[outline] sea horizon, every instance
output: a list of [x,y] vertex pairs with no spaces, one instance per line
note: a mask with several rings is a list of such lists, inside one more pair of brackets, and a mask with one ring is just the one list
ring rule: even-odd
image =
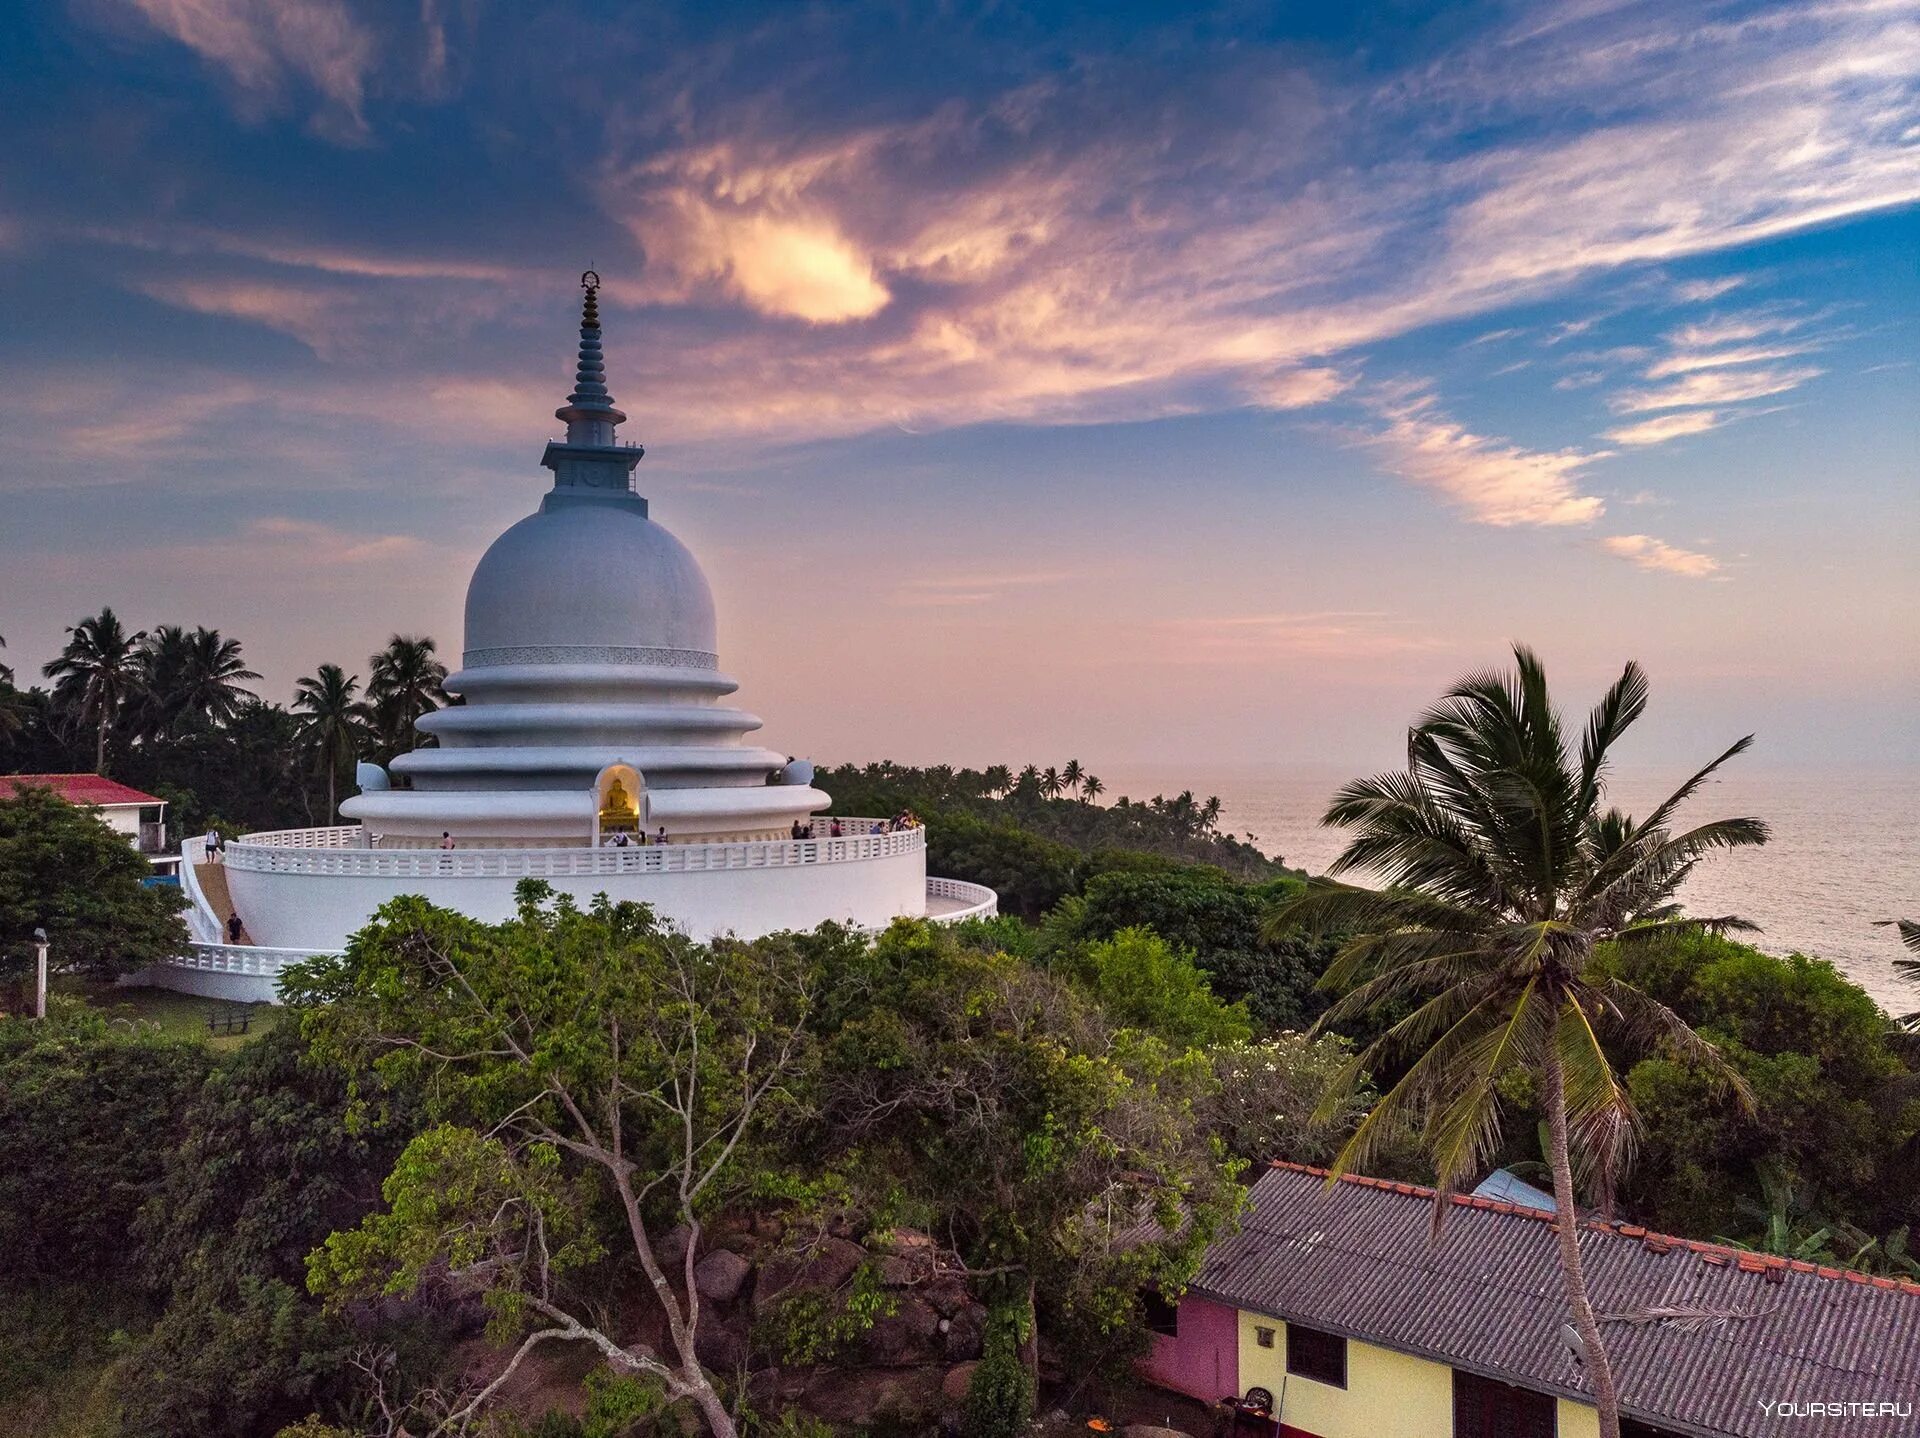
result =
[[[1730,767],[1703,787],[1681,813],[1691,822],[1736,815],[1759,817],[1773,828],[1768,845],[1716,857],[1702,864],[1681,892],[1690,913],[1739,915],[1761,926],[1743,939],[1772,954],[1799,952],[1829,960],[1891,1013],[1920,1010],[1920,990],[1903,980],[1892,964],[1903,952],[1892,929],[1874,927],[1877,920],[1920,916],[1920,827],[1911,818],[1920,807],[1920,763],[1897,761],[1880,764],[1790,764]],[[1192,790],[1199,799],[1216,794],[1223,803],[1219,827],[1310,873],[1323,873],[1342,847],[1342,833],[1318,822],[1337,786],[1372,769],[1323,761],[1154,763],[1088,762],[1105,786],[1105,802]],[[1687,777],[1686,765],[1651,763],[1618,766],[1610,783],[1610,803],[1643,814]]]

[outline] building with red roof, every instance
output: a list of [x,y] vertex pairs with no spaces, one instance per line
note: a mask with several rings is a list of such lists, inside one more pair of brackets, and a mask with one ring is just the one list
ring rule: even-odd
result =
[[166,856],[165,800],[95,773],[0,774],[0,786],[6,786],[7,798],[29,789],[47,789],[66,802],[94,810],[109,827],[122,834],[142,853],[154,857]]

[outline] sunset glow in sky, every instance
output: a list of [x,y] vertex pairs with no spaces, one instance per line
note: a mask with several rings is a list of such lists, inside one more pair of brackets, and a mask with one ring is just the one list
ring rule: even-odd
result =
[[465,581],[483,548],[545,490],[539,455],[571,376],[580,270],[602,273],[610,387],[648,450],[638,487],[708,570],[721,610],[723,661],[780,744],[830,760],[1389,760],[1405,720],[1448,679],[1527,639],[1577,698],[1638,657],[1656,682],[1641,753],[1695,757],[1757,729],[1760,761],[1920,759],[1920,334],[1920,10],[1906,0],[1681,5],[1588,0],[1503,5],[541,5],[462,0],[57,0],[11,7],[0,36],[9,97],[0,126],[0,633],[24,684],[81,615],[111,603],[132,626],[202,622],[239,636],[273,699],[325,659],[357,671],[393,631],[432,633],[456,664]]

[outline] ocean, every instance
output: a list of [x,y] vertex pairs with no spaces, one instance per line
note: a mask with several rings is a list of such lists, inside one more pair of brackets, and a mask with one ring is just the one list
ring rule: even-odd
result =
[[[1758,816],[1773,827],[1768,845],[1710,859],[1698,868],[1680,896],[1690,912],[1739,915],[1762,925],[1749,941],[1772,953],[1803,952],[1830,960],[1892,1013],[1920,1010],[1920,988],[1900,978],[1891,962],[1903,952],[1893,929],[1875,927],[1873,921],[1902,916],[1920,919],[1920,768],[1743,770],[1736,759],[1682,810],[1682,822],[1740,815]],[[1312,873],[1322,873],[1342,847],[1342,834],[1317,823],[1333,791],[1359,771],[1301,766],[1184,765],[1157,763],[1093,765],[1106,788],[1103,802],[1193,790],[1198,798],[1220,796],[1223,831],[1250,837],[1260,848]],[[1610,786],[1610,802],[1642,815],[1686,777],[1684,770],[1618,768]]]

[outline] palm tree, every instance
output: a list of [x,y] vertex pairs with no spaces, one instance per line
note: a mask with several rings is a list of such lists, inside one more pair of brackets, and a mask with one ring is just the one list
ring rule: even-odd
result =
[[130,721],[136,736],[143,738],[156,738],[172,733],[184,713],[190,640],[183,625],[161,625],[146,633],[139,649],[139,691],[130,698]]
[[1069,792],[1077,790],[1085,772],[1078,759],[1070,759],[1060,772],[1060,776],[1064,789]]
[[[11,667],[0,662],[0,683],[12,684],[14,679],[14,673]],[[4,636],[0,636],[0,649],[4,649],[7,645]]]
[[1084,798],[1090,802],[1095,800],[1103,792],[1105,787],[1100,779],[1096,776],[1089,774],[1081,780],[1081,791]]
[[430,637],[395,635],[385,650],[370,659],[371,675],[366,691],[374,719],[374,726],[383,749],[395,753],[414,746],[410,741],[419,717],[447,703],[447,696],[442,686],[448,670],[434,658],[436,645]]
[[986,768],[983,777],[988,793],[994,795],[1004,795],[1012,788],[1013,778],[1009,767],[1003,764],[995,764]]
[[1215,828],[1222,809],[1222,800],[1217,796],[1209,796],[1204,802],[1200,809],[1198,818],[1199,832],[1204,833],[1210,832]]
[[1591,715],[1575,756],[1570,752],[1538,658],[1516,645],[1516,672],[1475,674],[1461,681],[1408,734],[1408,770],[1355,781],[1339,791],[1322,821],[1356,830],[1331,872],[1372,871],[1390,886],[1380,892],[1326,879],[1268,917],[1271,939],[1304,919],[1351,933],[1321,982],[1344,994],[1320,1021],[1325,1028],[1367,1012],[1414,1010],[1348,1064],[1326,1100],[1335,1105],[1364,1079],[1410,1059],[1403,1076],[1376,1104],[1335,1161],[1336,1172],[1366,1164],[1396,1120],[1416,1119],[1437,1169],[1440,1199],[1475,1178],[1502,1141],[1501,1079],[1520,1071],[1538,1076],[1557,1209],[1555,1224],[1564,1284],[1605,1438],[1619,1438],[1619,1401],[1581,1263],[1574,1192],[1575,1169],[1609,1211],[1613,1184],[1630,1151],[1634,1113],[1605,1048],[1609,1041],[1661,1046],[1702,1065],[1752,1101],[1716,1051],[1678,1016],[1595,962],[1599,945],[1647,942],[1685,930],[1751,928],[1739,919],[1682,916],[1673,895],[1696,864],[1711,853],[1764,842],[1769,830],[1756,818],[1726,819],[1675,832],[1677,810],[1724,762],[1749,747],[1749,735],[1695,774],[1642,822],[1601,804],[1612,746],[1645,709],[1648,685],[1631,662]]
[[256,697],[242,682],[262,677],[244,665],[240,640],[222,636],[217,630],[200,627],[187,636],[181,695],[185,713],[206,722],[218,725],[229,722],[244,701]]
[[[1915,984],[1920,986],[1920,922],[1907,919],[1876,921],[1877,926],[1889,926],[1896,927],[1900,940],[1913,957],[1895,958],[1893,962],[1896,971]],[[1920,1034],[1920,1011],[1901,1017],[1898,1023]]]
[[76,725],[93,725],[96,738],[96,772],[104,774],[108,736],[126,701],[138,690],[141,672],[140,647],[145,633],[128,634],[110,607],[104,607],[98,615],[86,618],[67,630],[70,637],[60,656],[43,666],[44,676],[55,680],[54,701]]
[[1062,791],[1062,780],[1059,772],[1054,766],[1048,766],[1040,775],[1038,781],[1039,791],[1043,797],[1050,799],[1057,798]]
[[356,699],[358,676],[347,676],[338,664],[322,663],[314,675],[298,679],[292,708],[304,716],[302,734],[327,774],[327,810],[330,823],[338,823],[337,784],[341,768],[352,761],[367,727],[368,708]]

